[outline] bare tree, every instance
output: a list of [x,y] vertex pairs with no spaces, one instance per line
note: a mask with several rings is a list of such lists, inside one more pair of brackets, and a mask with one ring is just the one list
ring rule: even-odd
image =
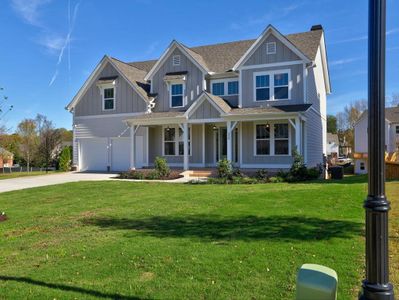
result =
[[398,107],[399,105],[399,93],[392,93],[392,94],[389,101],[387,101],[390,105],[392,107]]
[[17,132],[21,139],[21,153],[23,157],[27,163],[27,168],[29,172],[31,162],[34,154],[37,148],[37,139],[36,124],[35,120],[31,119],[25,119],[19,123],[18,126]]
[[46,172],[47,172],[51,162],[56,154],[55,152],[59,147],[61,143],[61,135],[59,130],[54,127],[52,121],[48,120],[46,116],[38,115],[36,118],[36,125],[38,129],[39,135],[39,143],[38,152],[39,158],[46,168]]

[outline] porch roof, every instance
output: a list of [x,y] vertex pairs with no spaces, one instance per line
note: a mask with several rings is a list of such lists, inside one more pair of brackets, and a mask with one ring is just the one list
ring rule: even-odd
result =
[[304,112],[308,110],[311,106],[311,104],[296,104],[294,105],[283,105],[275,106],[259,107],[239,108],[235,108],[231,110],[229,114],[232,115],[256,115],[272,113],[283,113],[300,112]]

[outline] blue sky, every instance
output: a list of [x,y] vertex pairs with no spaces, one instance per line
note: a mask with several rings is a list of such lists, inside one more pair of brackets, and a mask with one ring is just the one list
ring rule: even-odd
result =
[[[216,43],[257,37],[269,23],[285,34],[309,30],[312,24],[322,24],[325,29],[333,93],[328,98],[328,113],[335,113],[343,109],[344,105],[355,100],[366,98],[367,90],[367,0],[342,0],[254,1],[250,0],[242,1],[225,0],[203,1],[117,0],[113,1],[99,0],[10,0],[2,2],[0,13],[0,34],[1,38],[0,57],[0,84],[14,109],[3,118],[8,127],[14,127],[21,119],[33,117],[38,113],[48,115],[58,126],[71,128],[71,115],[64,109],[105,53],[125,61],[131,61],[158,58],[173,38],[189,46]],[[399,1],[387,0],[387,96],[399,90]]]

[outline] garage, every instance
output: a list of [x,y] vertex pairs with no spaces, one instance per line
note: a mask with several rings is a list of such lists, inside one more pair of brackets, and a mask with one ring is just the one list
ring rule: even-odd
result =
[[111,170],[114,171],[126,171],[129,169],[130,165],[130,139],[128,138],[114,138],[116,139],[112,139],[111,153]]
[[107,171],[108,160],[107,139],[103,138],[96,139],[82,139],[80,142],[80,171]]

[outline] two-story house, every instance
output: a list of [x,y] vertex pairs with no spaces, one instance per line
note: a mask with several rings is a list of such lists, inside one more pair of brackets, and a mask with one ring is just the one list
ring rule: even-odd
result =
[[158,60],[126,63],[108,56],[104,57],[67,107],[73,115],[74,149],[73,162],[80,171],[92,170],[101,171],[105,170],[118,171],[152,166],[156,156],[165,157],[171,166],[185,169],[215,166],[220,159],[225,157],[241,168],[287,169],[291,166],[293,149],[297,148],[308,166],[315,166],[323,161],[323,156],[326,152],[326,98],[330,91],[330,84],[326,50],[323,29],[320,25],[314,26],[307,32],[283,35],[270,24],[257,39],[194,47],[189,47],[177,41],[172,41]]
[[[368,114],[367,109],[361,116],[357,122],[354,127],[354,144],[355,151],[354,155],[355,161],[355,174],[365,174],[369,171],[367,170],[368,150]],[[399,155],[399,107],[391,107],[385,109],[385,147],[387,154],[397,152]]]

